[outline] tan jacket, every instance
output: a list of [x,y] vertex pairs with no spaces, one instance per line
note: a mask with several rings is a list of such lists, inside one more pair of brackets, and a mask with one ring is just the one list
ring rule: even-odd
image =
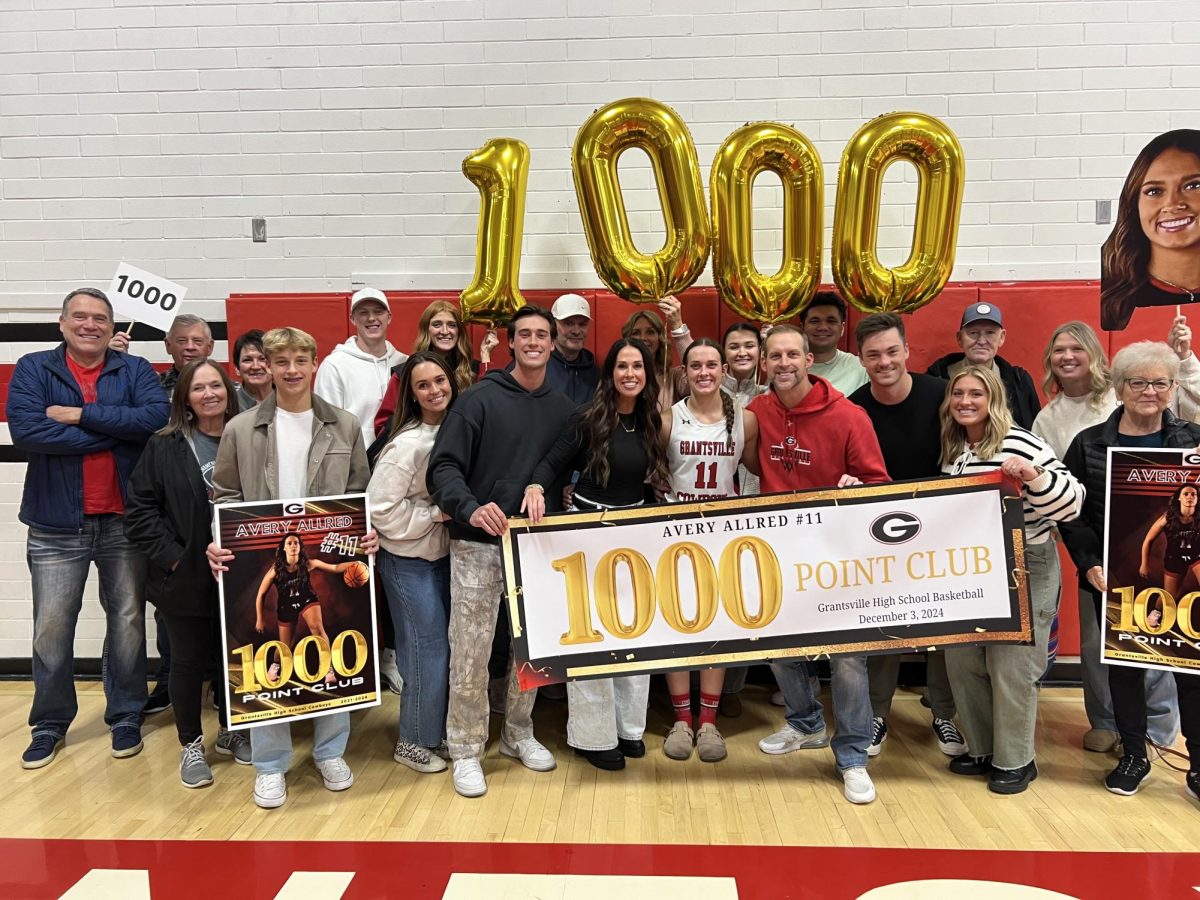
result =
[[[227,424],[221,440],[213,476],[215,502],[263,501],[277,499],[278,488],[275,416],[277,408],[275,395],[271,394],[263,403],[238,415]],[[307,496],[324,496],[365,491],[370,475],[360,426],[354,416],[313,395],[312,400],[314,430],[308,458],[307,479]]]

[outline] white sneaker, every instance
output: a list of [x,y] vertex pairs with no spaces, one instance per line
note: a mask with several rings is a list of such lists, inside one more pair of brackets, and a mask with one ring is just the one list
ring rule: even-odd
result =
[[798,750],[823,748],[829,746],[829,738],[827,732],[824,728],[814,734],[806,734],[798,731],[786,724],[782,729],[760,740],[759,747],[762,752],[773,755],[781,755]]
[[402,693],[403,681],[397,666],[395,650],[386,648],[381,651],[379,661],[380,678],[386,688],[393,693],[398,695]]
[[280,807],[286,801],[286,782],[285,775],[280,773],[258,774],[255,781],[254,794],[254,802],[261,808],[270,809]]
[[541,772],[556,769],[556,761],[552,753],[534,738],[530,737],[511,745],[501,739],[499,751],[502,755],[519,759],[528,769]]
[[324,785],[330,791],[342,791],[351,787],[354,782],[353,775],[349,767],[341,756],[332,759],[320,760],[314,760],[315,764],[323,779]]
[[854,766],[841,771],[840,773],[844,783],[844,796],[849,802],[857,804],[865,804],[873,802],[876,798],[876,790],[865,766]]
[[446,761],[429,749],[408,741],[399,740],[394,747],[393,760],[421,773],[434,773],[444,771],[447,767]]
[[454,787],[457,793],[462,796],[470,798],[482,796],[487,792],[487,786],[479,760],[472,758],[454,760],[452,778]]

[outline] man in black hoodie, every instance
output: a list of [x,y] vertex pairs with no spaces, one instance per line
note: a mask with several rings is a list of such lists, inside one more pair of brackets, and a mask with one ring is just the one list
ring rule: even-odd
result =
[[551,312],[556,324],[555,346],[546,369],[546,384],[570,397],[577,406],[592,402],[600,375],[594,355],[584,347],[591,320],[591,309],[586,299],[576,293],[561,295],[552,306]]
[[[446,739],[452,760],[454,788],[463,796],[474,797],[487,792],[480,762],[489,732],[488,664],[504,583],[499,538],[508,528],[508,516],[518,513],[533,471],[557,439],[577,404],[545,383],[556,327],[553,317],[543,309],[527,305],[517,311],[507,329],[514,364],[512,372],[494,370],[460,396],[444,420],[429,458],[427,484],[434,501],[447,517],[451,540],[450,691]],[[510,665],[500,752],[539,772],[555,768],[554,756],[534,738],[531,715],[537,690],[520,693],[514,668]],[[545,485],[547,508],[552,508],[561,494],[561,485]]]
[[1008,404],[1016,424],[1028,430],[1042,407],[1032,377],[1025,369],[1014,365],[997,355],[1005,340],[1006,335],[1000,309],[992,303],[974,303],[965,310],[956,338],[963,352],[949,354],[934,362],[926,374],[949,380],[962,368],[968,365],[993,368],[1005,387]]

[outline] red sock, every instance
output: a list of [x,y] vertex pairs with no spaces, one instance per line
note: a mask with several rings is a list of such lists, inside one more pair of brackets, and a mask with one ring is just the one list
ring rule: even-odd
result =
[[692,725],[691,702],[690,691],[682,694],[671,694],[671,700],[675,715],[676,721],[681,721],[687,724],[690,729]]
[[701,692],[700,699],[700,708],[699,725],[710,724],[716,725],[718,709],[720,698],[720,694],[710,694]]

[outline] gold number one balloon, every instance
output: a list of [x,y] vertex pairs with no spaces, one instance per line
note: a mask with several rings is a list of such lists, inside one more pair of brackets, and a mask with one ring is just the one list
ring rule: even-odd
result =
[[[703,271],[709,253],[710,231],[696,150],[685,124],[675,111],[660,103],[643,97],[616,101],[596,111],[579,130],[573,148],[573,174],[585,232],[597,274],[612,292],[625,299],[637,302],[653,302],[689,287]],[[622,153],[633,146],[642,149],[650,157],[666,227],[666,240],[659,251],[645,255],[634,245],[617,176],[617,164]]]
[[[710,184],[713,230],[713,279],[722,301],[738,315],[757,322],[777,323],[800,313],[815,292],[820,281],[823,201],[823,175],[819,154],[805,136],[787,125],[765,122],[745,125],[728,136],[713,161]],[[755,178],[766,170],[778,175],[783,185],[783,258],[779,271],[766,277],[754,265],[752,191]]]
[[[909,312],[932,300],[944,287],[952,272],[965,175],[963,152],[953,132],[937,118],[919,113],[899,112],[882,115],[861,127],[845,148],[839,170],[835,212],[832,263],[834,279],[846,300],[865,312]],[[919,181],[911,255],[896,269],[885,268],[879,261],[876,249],[883,174],[892,161],[908,160],[918,169]]]
[[518,288],[526,186],[530,161],[529,149],[523,141],[497,137],[463,160],[462,168],[465,176],[478,187],[481,197],[478,227],[475,274],[471,284],[459,295],[464,320],[484,323],[491,327],[507,321],[525,302]]

